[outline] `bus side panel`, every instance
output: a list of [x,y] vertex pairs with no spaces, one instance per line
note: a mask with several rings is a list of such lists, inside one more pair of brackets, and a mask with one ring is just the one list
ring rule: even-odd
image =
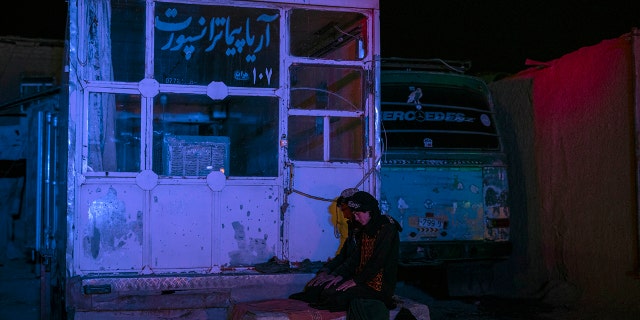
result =
[[510,241],[510,218],[509,193],[507,175],[507,168],[500,166],[489,166],[483,168],[483,188],[485,211],[485,222],[486,226],[485,233],[486,240],[501,241]]
[[449,261],[493,259],[507,257],[510,252],[510,214],[508,204],[508,183],[506,179],[506,166],[445,166],[441,167],[423,166],[392,166],[388,165],[381,168],[381,204],[383,212],[392,216],[403,225],[400,249],[401,263],[412,264],[438,264]]
[[408,167],[397,168],[391,167],[383,167],[381,171],[382,187],[381,199],[385,210],[402,224],[401,241],[432,241],[455,240],[484,240],[484,214],[482,176],[482,168],[457,168],[453,167],[439,168],[428,167],[424,168]]

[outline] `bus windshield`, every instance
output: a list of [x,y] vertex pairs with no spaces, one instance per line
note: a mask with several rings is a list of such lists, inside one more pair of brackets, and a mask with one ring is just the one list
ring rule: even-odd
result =
[[[478,150],[500,150],[499,139],[491,110],[490,99],[485,87],[473,86],[465,82],[456,83],[435,78],[439,77],[433,74],[429,77],[414,75],[410,72],[382,72],[382,126],[387,150],[401,149]],[[446,78],[445,73],[438,76]],[[458,75],[455,78],[466,78]]]

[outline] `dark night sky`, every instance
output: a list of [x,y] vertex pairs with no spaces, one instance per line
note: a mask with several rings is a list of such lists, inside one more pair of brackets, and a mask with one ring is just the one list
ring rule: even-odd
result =
[[[535,0],[529,3],[518,0],[380,0],[381,12],[381,44],[383,57],[425,58],[438,58],[452,60],[470,60],[472,64],[471,73],[500,72],[516,72],[526,68],[524,63],[527,58],[539,61],[549,61],[586,46],[594,45],[603,40],[614,38],[631,31],[634,26],[640,28],[640,0],[634,0]],[[33,38],[64,39],[65,31],[67,2],[62,0],[48,0],[36,3],[25,1],[13,3],[10,11],[5,10],[5,19],[0,19],[0,36],[19,36]],[[25,14],[35,7],[37,12]]]
[[31,38],[54,39],[64,39],[65,35],[68,2],[61,0],[42,0],[37,2],[29,1],[19,1],[13,2],[3,10],[3,16],[0,20],[0,36],[17,36]]
[[421,7],[412,9],[410,0],[381,0],[381,44],[383,57],[438,58],[452,60],[468,60],[472,62],[471,73],[502,72],[511,73],[526,69],[525,62],[527,58],[539,61],[553,60],[586,46],[594,45],[604,40],[618,37],[631,31],[633,27],[640,28],[640,0],[628,0],[595,1],[591,0],[537,0],[526,2],[519,0],[461,0],[415,1]]

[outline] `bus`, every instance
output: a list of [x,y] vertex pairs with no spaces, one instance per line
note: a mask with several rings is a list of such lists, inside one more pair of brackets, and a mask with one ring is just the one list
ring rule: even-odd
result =
[[508,169],[490,92],[483,79],[466,74],[472,64],[467,61],[449,61],[438,59],[413,59],[391,58],[382,60],[381,83],[381,112],[380,135],[382,150],[379,174],[382,211],[392,216],[402,224],[400,255],[400,264],[406,266],[442,266],[450,276],[463,262],[501,261],[511,253]]

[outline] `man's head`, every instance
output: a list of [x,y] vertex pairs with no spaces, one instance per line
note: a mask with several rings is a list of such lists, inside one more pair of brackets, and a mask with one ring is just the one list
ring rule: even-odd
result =
[[347,203],[347,199],[357,192],[360,191],[356,188],[349,188],[342,191],[336,202],[337,207],[340,208],[344,218],[347,219],[352,219],[353,215],[350,208],[348,207]]
[[380,215],[380,211],[378,201],[372,195],[367,192],[362,191],[358,191],[348,198],[347,205],[353,213],[354,217],[357,221],[363,225],[366,225],[370,220],[372,218]]

